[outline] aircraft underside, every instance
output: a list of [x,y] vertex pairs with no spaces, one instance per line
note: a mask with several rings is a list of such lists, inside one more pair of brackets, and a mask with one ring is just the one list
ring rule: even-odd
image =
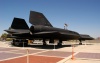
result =
[[[29,42],[30,41],[32,42],[30,43],[34,43],[34,40],[30,40],[23,39],[13,39],[12,43],[11,44],[15,46],[24,46],[22,45],[27,46],[28,46]],[[49,45],[49,44],[48,45],[46,41],[49,41],[49,43],[52,43],[54,44],[54,39],[49,39],[51,40],[45,39],[42,40],[43,46]],[[62,46],[62,40],[58,40],[57,44],[58,46]]]

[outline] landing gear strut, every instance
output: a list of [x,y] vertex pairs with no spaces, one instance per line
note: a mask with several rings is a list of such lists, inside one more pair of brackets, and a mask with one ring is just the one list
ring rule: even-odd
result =
[[62,40],[59,40],[59,43],[56,45],[61,46],[62,46]]
[[54,39],[50,39],[49,42],[50,43],[54,43]]
[[43,45],[46,46],[47,45],[45,39],[43,39]]
[[78,40],[80,41],[79,45],[82,45],[82,40]]

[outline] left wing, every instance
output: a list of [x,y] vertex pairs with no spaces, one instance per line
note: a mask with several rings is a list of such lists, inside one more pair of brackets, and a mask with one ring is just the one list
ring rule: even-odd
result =
[[15,29],[11,30],[3,30],[9,33],[15,34],[19,33],[20,34],[29,33],[30,31],[31,30],[27,30],[19,29]]

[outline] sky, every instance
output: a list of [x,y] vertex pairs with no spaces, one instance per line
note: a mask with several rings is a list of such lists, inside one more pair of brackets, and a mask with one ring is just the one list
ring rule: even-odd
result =
[[78,33],[82,34],[86,34],[90,35],[90,36],[95,38],[100,37],[100,0],[0,0],[0,35],[5,32],[4,30],[9,28],[12,22],[14,17],[21,18],[25,19],[27,23],[29,26],[30,28],[31,24],[29,22],[29,15],[30,11],[35,11],[43,13],[53,26],[59,28],[64,28],[64,24],[65,22],[68,26],[67,29],[78,32]]

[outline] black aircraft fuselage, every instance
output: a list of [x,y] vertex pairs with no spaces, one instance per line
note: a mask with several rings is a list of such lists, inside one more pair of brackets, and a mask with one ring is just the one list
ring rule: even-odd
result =
[[42,38],[51,39],[58,39],[59,40],[60,39],[64,41],[65,40],[74,40],[75,38],[75,40],[79,38],[80,37],[78,33],[73,31],[63,29],[52,27],[39,25],[35,25],[37,26],[32,26],[31,25],[30,30],[33,36]]

